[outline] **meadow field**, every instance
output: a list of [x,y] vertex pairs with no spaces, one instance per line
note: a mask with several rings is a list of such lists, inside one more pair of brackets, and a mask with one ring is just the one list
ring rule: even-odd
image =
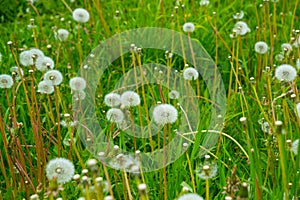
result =
[[300,196],[300,150],[299,146],[300,130],[300,9],[299,0],[85,0],[1,0],[0,5],[0,161],[0,199],[101,200],[204,200],[214,199],[297,200]]

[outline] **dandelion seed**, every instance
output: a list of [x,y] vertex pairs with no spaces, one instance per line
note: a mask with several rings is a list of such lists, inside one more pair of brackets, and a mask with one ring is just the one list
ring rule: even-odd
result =
[[206,165],[200,166],[200,169],[196,171],[198,176],[199,177],[204,180],[213,178],[214,177],[217,175],[218,168],[217,164],[209,164],[211,165]]
[[184,24],[183,27],[183,31],[186,32],[193,32],[195,29],[195,27],[193,23],[189,22],[188,22]]
[[294,154],[297,155],[298,154],[299,140],[298,138],[297,140],[295,140],[292,144],[292,148],[291,148]]
[[39,93],[48,94],[52,94],[54,91],[54,87],[51,82],[47,81],[43,80],[45,81],[41,81],[38,85],[38,91]]
[[60,72],[57,70],[51,70],[47,71],[44,75],[44,80],[51,82],[51,83],[53,86],[57,86],[57,85],[61,84],[62,80],[63,80],[63,76],[62,76],[61,72]]
[[24,76],[24,72],[22,68],[20,68],[21,75],[19,74],[19,70],[17,66],[13,66],[15,67],[11,67],[10,70],[13,76],[13,78],[14,76],[16,80],[20,80],[22,75],[22,78]]
[[13,83],[13,78],[9,75],[5,74],[1,74],[3,75],[0,75],[0,88],[10,88],[12,87],[14,82]]
[[73,99],[76,101],[85,99],[86,95],[86,93],[82,90],[78,90],[80,91],[75,91],[73,95]]
[[199,74],[197,70],[191,67],[189,67],[185,69],[183,73],[183,75],[184,79],[189,80],[196,80],[198,78]]
[[179,197],[178,200],[203,200],[203,198],[197,194],[193,193],[187,193],[189,194],[185,194]]
[[51,180],[55,177],[58,183],[61,184],[66,183],[70,181],[74,175],[75,170],[74,167],[73,163],[67,159],[63,158],[56,158],[50,161],[49,162],[46,167],[46,175],[49,180]]
[[297,74],[296,69],[292,66],[288,64],[283,64],[279,66],[275,69],[275,76],[278,80],[282,81],[283,80],[286,82],[290,82],[294,80],[296,78]]
[[239,12],[233,15],[233,18],[236,19],[242,19],[244,16],[244,12],[242,11]]
[[173,123],[177,120],[178,114],[178,113],[177,109],[173,106],[169,104],[160,104],[155,107],[153,111],[153,117],[154,121],[158,124],[164,125],[168,123]]
[[121,103],[121,96],[119,94],[115,93],[110,93],[106,95],[105,94],[104,102],[107,106],[114,107],[119,106]]
[[201,0],[199,4],[201,5],[199,6],[205,6],[209,5],[210,1],[209,3],[209,0]]
[[83,78],[79,77],[75,77],[70,79],[70,83],[69,83],[72,90],[77,91],[84,90],[86,87],[86,82]]
[[54,67],[54,62],[50,57],[46,57],[46,56],[44,57],[38,57],[38,60],[37,58],[35,65],[37,70],[38,69],[40,71],[45,71],[49,69],[53,69]]
[[86,23],[89,19],[90,16],[89,15],[88,11],[82,8],[78,8],[74,10],[73,13],[73,19],[78,22],[82,23]]
[[168,95],[170,99],[178,99],[180,97],[180,93],[179,92],[175,90],[171,90]]
[[281,46],[282,51],[287,53],[288,55],[292,50],[292,45],[288,43],[283,43]]
[[122,122],[124,118],[124,114],[120,109],[116,108],[110,108],[112,109],[108,110],[106,116],[109,121],[117,123],[121,123]]
[[123,93],[122,92],[121,98],[121,102],[123,106],[129,106],[127,107],[136,106],[140,104],[140,96],[135,92],[131,91],[127,91]]
[[241,21],[240,21],[236,23],[234,27],[233,32],[234,32],[238,35],[246,35],[249,31],[250,33],[250,30],[248,26],[245,22]]
[[69,35],[69,31],[65,29],[59,29],[57,32],[57,36],[60,41],[66,41]]
[[255,47],[255,51],[260,54],[265,54],[268,50],[268,46],[265,42],[261,41],[257,42],[256,41]]

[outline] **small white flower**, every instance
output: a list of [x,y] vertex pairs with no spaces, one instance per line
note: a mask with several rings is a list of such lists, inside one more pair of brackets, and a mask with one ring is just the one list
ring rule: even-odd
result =
[[233,15],[233,18],[236,19],[242,19],[244,16],[244,12],[242,11],[239,12]]
[[121,101],[122,105],[130,107],[132,106],[136,106],[140,104],[140,96],[135,92],[131,91],[127,91],[123,93],[122,93],[121,97]]
[[297,140],[295,140],[292,144],[292,150],[296,156],[298,154],[299,140],[298,138]]
[[73,77],[75,78],[71,78],[70,81],[69,86],[70,84],[71,89],[75,91],[84,90],[86,87],[86,82],[83,78],[79,77]]
[[86,23],[88,21],[90,16],[89,15],[88,11],[82,8],[78,8],[74,10],[72,16],[73,14],[73,19],[78,22],[82,23]]
[[13,66],[15,67],[11,67],[10,70],[12,74],[15,78],[16,80],[20,80],[21,76],[22,76],[23,78],[24,74],[23,70],[24,69],[20,68],[21,75],[20,77],[19,70],[17,66]]
[[179,197],[178,200],[203,200],[203,198],[197,194],[193,193],[187,193],[189,194],[185,194]]
[[108,110],[106,116],[109,121],[117,123],[121,123],[122,122],[124,118],[124,114],[120,109],[116,108],[110,108],[112,109]]
[[262,41],[258,41],[260,42],[256,42],[255,47],[255,51],[260,54],[264,54],[267,53],[268,49],[268,45],[264,42]]
[[51,82],[51,83],[53,86],[57,86],[57,85],[61,84],[62,80],[63,80],[63,76],[62,76],[61,72],[60,72],[57,70],[51,70],[47,71],[44,75],[44,80]]
[[248,26],[245,22],[241,21],[238,21],[235,25],[233,31],[234,32],[238,35],[246,35],[249,31],[250,33],[250,30]]
[[283,64],[279,66],[275,69],[275,76],[279,81],[284,80],[286,82],[290,82],[294,80],[296,78],[297,74],[296,69],[292,66],[288,64]]
[[168,95],[170,99],[178,99],[180,97],[180,93],[179,92],[175,90],[171,90]]
[[73,99],[76,100],[81,100],[85,99],[86,95],[86,93],[82,90],[78,90],[80,91],[75,91],[73,94]]
[[160,104],[155,107],[153,111],[153,117],[154,121],[158,124],[164,125],[168,123],[173,123],[177,120],[178,114],[178,112],[175,107],[169,104]]
[[13,83],[13,78],[9,75],[5,74],[1,74],[3,75],[0,75],[0,88],[10,88],[12,87],[14,82]]
[[59,29],[57,32],[57,36],[60,41],[66,41],[69,35],[69,31],[65,29]]
[[209,3],[209,0],[201,0],[199,4],[201,5],[199,6],[205,6],[209,5],[210,1]]
[[115,93],[110,93],[106,95],[105,94],[104,102],[107,106],[114,107],[119,106],[121,103],[121,96],[119,94]]
[[46,175],[49,180],[51,180],[55,177],[58,183],[61,184],[66,183],[70,181],[74,175],[75,169],[73,163],[67,159],[63,158],[56,158],[50,161],[49,162],[46,167]]
[[38,60],[37,58],[35,65],[37,70],[38,69],[40,71],[45,71],[49,69],[53,69],[54,67],[54,62],[50,57],[46,57],[46,56],[44,57],[38,57]]
[[193,32],[195,29],[195,27],[193,23],[189,22],[188,22],[184,24],[183,27],[183,31],[186,32]]
[[292,45],[288,43],[283,43],[281,46],[282,52],[290,53],[292,50]]
[[54,91],[54,87],[51,82],[47,81],[43,80],[45,81],[41,81],[38,85],[38,91],[39,93],[48,94],[52,94]]
[[199,75],[198,71],[194,68],[190,67],[189,67],[185,69],[183,73],[183,75],[184,79],[189,80],[195,80],[197,79]]

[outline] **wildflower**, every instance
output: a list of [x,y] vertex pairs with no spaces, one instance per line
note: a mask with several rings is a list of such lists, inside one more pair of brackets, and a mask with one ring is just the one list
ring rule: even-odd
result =
[[244,35],[248,33],[249,31],[250,33],[250,30],[248,26],[245,22],[241,21],[238,21],[235,25],[233,31],[234,32],[238,35]]
[[210,1],[209,3],[209,0],[201,0],[199,4],[201,5],[199,6],[205,6],[209,5]]
[[38,85],[38,92],[45,94],[50,94],[54,92],[54,87],[51,82],[44,80],[45,81],[41,81]]
[[196,171],[198,176],[199,177],[204,180],[213,178],[214,177],[217,175],[218,168],[217,164],[208,164],[210,165],[206,165],[200,166],[200,169]]
[[295,140],[292,144],[292,150],[296,156],[298,154],[299,140],[298,138],[297,140]]
[[24,76],[24,72],[22,68],[20,68],[21,75],[20,77],[19,70],[17,66],[13,66],[15,67],[11,67],[10,70],[12,74],[13,78],[14,76],[16,80],[20,80],[21,76],[24,77],[22,76]]
[[57,36],[60,41],[66,41],[69,35],[69,31],[65,29],[59,29],[57,32]]
[[283,43],[281,46],[282,52],[290,53],[292,50],[292,45],[288,43]]
[[256,41],[255,47],[255,51],[260,54],[265,54],[268,50],[268,46],[265,42],[261,41],[257,42]]
[[124,118],[124,114],[120,109],[116,108],[112,108],[107,112],[106,116],[109,121],[117,123],[121,123],[122,122]]
[[56,158],[50,161],[49,162],[46,167],[46,175],[49,180],[53,179],[55,177],[58,183],[64,183],[69,182],[72,178],[74,174],[75,171],[73,163],[67,159],[63,158]]
[[196,80],[198,78],[199,74],[197,70],[191,67],[189,67],[185,69],[183,73],[183,75],[184,79],[189,80]]
[[176,121],[178,116],[178,112],[174,106],[167,104],[161,104],[157,106],[156,106],[153,111],[153,117],[154,121],[158,124],[164,125],[168,123],[173,123]]
[[234,19],[242,19],[244,17],[244,13],[245,12],[241,11],[239,12],[238,12],[235,14],[233,16]]
[[74,10],[72,16],[73,14],[73,19],[78,22],[82,23],[86,23],[88,21],[90,16],[89,15],[88,11],[82,8],[78,8]]
[[122,105],[130,107],[131,106],[136,106],[140,104],[140,96],[135,92],[131,91],[128,91],[124,92],[121,96],[121,101]]
[[294,67],[288,64],[283,64],[279,66],[275,69],[275,76],[279,81],[283,80],[287,82],[293,81],[297,75],[297,73]]
[[54,67],[54,62],[50,57],[46,57],[46,56],[44,57],[38,57],[38,60],[37,58],[35,65],[37,70],[38,69],[40,71],[44,71],[49,69],[53,69]]
[[185,194],[179,197],[178,200],[203,200],[203,198],[197,194],[193,193],[187,193],[189,194]]
[[186,32],[193,32],[195,29],[195,27],[193,23],[189,22],[188,22],[184,24],[183,27],[183,31]]
[[12,87],[14,82],[13,83],[13,78],[9,75],[5,74],[1,74],[3,75],[0,75],[0,88],[10,88]]
[[69,83],[72,90],[76,91],[83,90],[86,88],[86,82],[83,78],[79,77],[75,77],[70,79],[70,83]]
[[121,96],[119,94],[115,93],[108,93],[110,94],[105,95],[104,99],[104,103],[108,106],[112,107],[119,106],[121,103]]
[[179,92],[175,90],[171,90],[168,95],[170,99],[178,99],[180,97],[180,93]]
[[81,100],[85,99],[86,95],[86,93],[82,90],[78,90],[80,91],[75,91],[73,95],[73,99],[76,101],[77,100]]
[[52,85],[55,86],[59,85],[62,81],[63,79],[62,73],[57,70],[51,70],[47,71],[44,75],[44,80],[46,80],[50,82],[51,82]]

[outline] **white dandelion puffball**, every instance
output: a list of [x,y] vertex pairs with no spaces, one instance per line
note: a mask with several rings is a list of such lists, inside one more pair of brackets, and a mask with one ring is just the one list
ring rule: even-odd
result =
[[180,93],[179,92],[175,90],[171,90],[168,95],[170,99],[178,99],[180,97]]
[[179,197],[178,200],[203,200],[203,198],[197,194],[193,193],[187,193],[189,194],[185,194]]
[[52,94],[54,91],[54,87],[51,82],[47,81],[43,80],[45,81],[41,81],[38,85],[38,91],[39,93],[48,94]]
[[89,15],[88,11],[82,8],[78,8],[74,10],[72,16],[73,14],[73,19],[78,22],[82,23],[86,23],[88,21],[90,16]]
[[250,30],[248,26],[245,22],[241,21],[240,21],[236,23],[233,30],[237,35],[246,35],[249,31],[250,33]]
[[37,70],[38,69],[40,71],[45,71],[49,69],[53,69],[54,67],[54,62],[50,57],[46,57],[46,56],[44,57],[38,57],[35,64]]
[[60,72],[57,70],[51,70],[47,71],[44,75],[44,80],[51,82],[51,83],[53,86],[57,86],[57,85],[61,84],[62,80],[63,80],[63,76],[62,76],[61,72]]
[[283,43],[281,46],[281,48],[283,52],[287,52],[288,53],[292,51],[292,45],[288,43]]
[[75,78],[71,78],[69,83],[72,90],[77,91],[84,90],[86,87],[86,82],[83,78],[79,77],[73,77]]
[[69,31],[65,29],[58,29],[57,34],[58,39],[61,41],[66,41],[69,35]]
[[73,163],[67,159],[63,158],[56,158],[50,161],[49,161],[46,167],[46,175],[49,180],[52,180],[55,176],[57,181],[60,184],[66,183],[70,181],[74,175],[75,169]]
[[183,73],[183,75],[184,79],[189,80],[195,80],[197,79],[199,75],[198,71],[194,68],[190,67],[189,67],[185,69]]
[[10,88],[12,87],[14,82],[13,83],[13,78],[9,75],[5,74],[1,74],[3,75],[0,75],[0,88]]
[[300,69],[300,61],[299,57],[296,61],[296,65],[297,69]]
[[155,107],[153,111],[153,117],[154,121],[158,124],[164,125],[168,123],[173,123],[177,120],[178,114],[178,113],[177,109],[173,106],[169,104],[160,104]]
[[292,150],[295,155],[299,154],[298,153],[299,143],[299,139],[295,140],[292,144]]
[[86,95],[86,93],[82,90],[78,90],[80,91],[75,91],[73,95],[73,99],[79,101],[77,100],[81,100],[85,99]]
[[299,119],[300,117],[300,103],[297,103],[296,106],[296,114],[297,112]]
[[34,59],[38,59],[39,58],[44,57],[44,53],[41,50],[34,48],[33,49],[27,50],[20,53],[20,63],[24,66],[32,66],[34,63]]
[[121,99],[121,104],[125,106],[131,107],[132,106],[136,106],[140,104],[140,96],[135,92],[131,91],[127,91],[123,93],[122,92]]
[[267,43],[266,43],[262,41],[258,41],[260,42],[256,42],[255,47],[255,51],[260,54],[264,54],[267,53],[268,49],[268,47]]
[[113,107],[119,106],[121,103],[121,96],[119,94],[115,93],[108,93],[110,94],[105,95],[104,99],[104,103],[108,106]]
[[210,1],[209,3],[209,0],[201,0],[199,4],[201,5],[199,6],[205,6],[209,5]]
[[297,72],[295,68],[292,66],[288,64],[283,64],[279,66],[275,69],[275,77],[280,81],[284,80],[285,82],[289,82],[293,81],[296,77],[297,76]]
[[10,68],[10,71],[15,78],[16,80],[20,80],[22,76],[23,77],[24,76],[24,72],[22,68],[20,68],[20,72],[19,74],[19,70],[17,66],[14,66]]
[[242,11],[239,12],[233,15],[233,18],[236,19],[242,19],[244,16],[244,12]]
[[184,24],[183,27],[183,31],[186,32],[193,32],[195,29],[195,27],[193,23],[189,22],[188,22]]
[[44,57],[44,55],[43,51],[40,51],[42,50],[35,48],[33,48],[29,50],[31,53],[35,58],[36,59],[42,57]]
[[[200,168],[197,172],[198,177],[204,180],[210,179],[216,176],[218,171],[218,167],[217,164],[213,164],[211,165],[207,166],[209,165],[200,166]],[[208,167],[210,168],[206,171],[205,170],[205,169],[203,168]]]
[[124,114],[120,109],[116,108],[110,108],[112,109],[108,110],[106,116],[109,121],[117,123],[121,123],[122,122],[124,118]]

